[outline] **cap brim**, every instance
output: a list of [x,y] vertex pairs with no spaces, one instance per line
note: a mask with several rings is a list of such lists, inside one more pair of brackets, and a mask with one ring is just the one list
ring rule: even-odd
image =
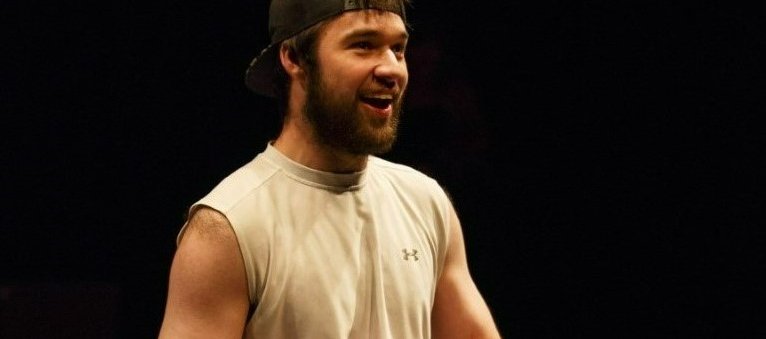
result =
[[276,54],[278,49],[279,43],[275,43],[268,46],[255,58],[252,61],[246,72],[245,80],[247,87],[256,93],[270,97],[275,97],[274,84],[276,58]]

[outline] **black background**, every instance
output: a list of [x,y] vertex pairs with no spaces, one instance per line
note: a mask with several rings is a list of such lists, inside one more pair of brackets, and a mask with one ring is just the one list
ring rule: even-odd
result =
[[[660,2],[499,2],[417,1],[409,13],[413,26],[409,58],[411,85],[399,143],[387,158],[408,163],[433,175],[451,192],[462,219],[471,271],[505,337],[546,338],[607,336],[624,338],[753,337],[766,335],[763,286],[756,278],[765,268],[762,188],[763,96],[764,9],[702,4],[690,6]],[[186,209],[224,176],[257,154],[278,129],[273,103],[248,92],[243,83],[244,68],[267,42],[265,3],[229,0],[214,2],[152,1],[114,2],[69,2],[29,1],[23,6],[2,2],[0,76],[2,207],[0,215],[0,338],[156,338],[163,313],[169,266]]]

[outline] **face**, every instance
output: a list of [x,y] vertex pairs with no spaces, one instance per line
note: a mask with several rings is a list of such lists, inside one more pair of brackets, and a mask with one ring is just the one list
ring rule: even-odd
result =
[[408,75],[404,54],[408,35],[402,19],[394,13],[382,11],[367,10],[346,12],[325,26],[319,37],[317,48],[317,65],[308,71],[307,97],[304,109],[305,116],[314,128],[319,143],[356,155],[367,154],[380,154],[389,151],[394,143],[402,105],[404,91],[407,85]]

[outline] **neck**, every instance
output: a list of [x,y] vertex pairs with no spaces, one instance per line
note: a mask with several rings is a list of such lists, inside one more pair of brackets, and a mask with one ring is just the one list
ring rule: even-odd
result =
[[303,119],[291,114],[285,120],[280,134],[273,144],[280,152],[292,160],[303,165],[313,169],[326,172],[341,173],[350,173],[362,171],[367,165],[368,155],[357,155],[322,144],[318,143],[314,137],[314,133],[312,127]]

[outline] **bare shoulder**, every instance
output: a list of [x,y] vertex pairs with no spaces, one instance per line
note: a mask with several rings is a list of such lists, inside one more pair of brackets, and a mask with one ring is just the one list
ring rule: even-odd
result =
[[501,338],[489,308],[470,274],[465,249],[464,239],[461,224],[455,210],[451,208],[450,237],[443,271],[438,281],[432,313],[432,332],[434,338]]
[[220,212],[207,206],[202,206],[193,212],[189,220],[181,240],[183,242],[184,238],[188,238],[191,233],[194,238],[198,237],[204,240],[221,241],[226,241],[237,238],[227,218]]
[[237,243],[235,233],[224,215],[210,208],[204,207],[196,210],[190,218],[179,243],[171,267],[166,308],[159,338],[212,338],[241,338],[249,305],[248,290],[244,264]]

